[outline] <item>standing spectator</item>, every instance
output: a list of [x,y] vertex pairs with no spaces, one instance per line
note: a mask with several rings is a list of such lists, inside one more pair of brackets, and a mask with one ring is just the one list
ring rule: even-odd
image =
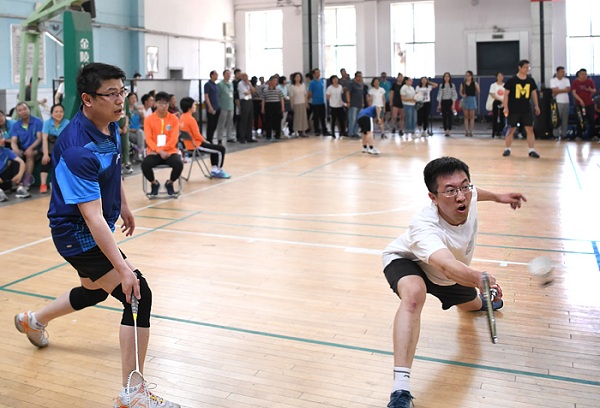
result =
[[430,120],[431,106],[431,93],[432,89],[437,88],[438,84],[430,80],[424,76],[420,78],[420,83],[415,89],[416,94],[422,95],[419,98],[421,103],[420,107],[417,112],[417,124],[420,129],[421,127],[421,135],[426,134],[429,124]]
[[313,120],[314,131],[316,136],[320,136],[322,131],[325,136],[329,135],[326,126],[326,114],[325,93],[325,89],[323,81],[321,78],[320,70],[316,68],[312,70],[313,78],[309,85],[309,96],[312,100]]
[[219,89],[216,81],[218,77],[218,73],[214,70],[210,72],[210,79],[204,86],[204,93],[207,117],[207,124],[206,137],[208,142],[212,144],[214,135],[217,128],[221,111],[219,95]]
[[42,165],[40,169],[40,193],[43,194],[47,193],[47,181],[48,175],[52,167],[51,156],[54,146],[60,134],[70,121],[64,117],[64,110],[63,106],[59,104],[56,104],[51,107],[51,118],[44,122],[42,130]]
[[413,81],[411,77],[407,77],[405,81],[405,85],[401,88],[401,97],[403,102],[405,114],[405,128],[404,132],[407,134],[411,134],[414,136],[416,129],[416,101],[415,97],[416,93],[412,85]]
[[396,130],[396,127],[398,127],[398,132],[401,137],[403,135],[404,121],[404,110],[402,101],[401,96],[401,89],[404,84],[404,77],[402,73],[399,73],[396,80],[391,89],[389,97],[392,107],[392,134],[395,134]]
[[493,120],[492,131],[492,138],[497,137],[495,136],[501,137],[503,128],[504,128],[505,118],[502,106],[505,90],[504,88],[503,75],[500,71],[496,75],[496,82],[492,83],[489,90],[488,99],[486,103],[486,110],[491,111]]
[[[281,129],[283,134],[286,134],[285,130],[288,119],[288,112],[291,111],[290,99],[289,94],[287,82],[287,78],[284,76],[278,77],[278,83],[277,88],[282,92],[284,100],[284,104],[285,108],[282,115],[281,124]],[[289,128],[287,135],[291,135],[291,131]]]
[[[240,128],[239,130],[240,116],[240,100],[238,90],[238,85],[241,80],[241,75],[242,73],[240,69],[236,68],[234,71],[233,89],[234,109],[234,115],[233,119],[236,130],[236,137],[239,141]],[[232,138],[227,142],[234,142],[237,140]]]
[[131,82],[131,93],[133,93],[137,94],[138,88],[137,90],[138,82],[142,77],[142,76],[139,72],[135,72],[133,76],[133,80]]
[[127,98],[129,106],[129,140],[133,145],[134,159],[141,161],[142,159],[142,151],[144,147],[144,133],[142,129],[142,125],[143,121],[142,117],[143,113],[143,107],[137,101],[137,93],[129,93]]
[[473,137],[475,112],[477,108],[477,97],[480,92],[479,86],[477,82],[475,82],[472,71],[466,71],[464,82],[460,85],[460,94],[463,99],[463,111],[464,115],[465,137]]
[[368,92],[369,106],[379,106],[379,113],[381,116],[377,121],[380,127],[381,131],[382,138],[386,137],[385,136],[385,125],[384,120],[378,120],[385,118],[386,90],[380,86],[380,81],[378,78],[374,78],[371,82],[371,87]]
[[13,183],[18,185],[16,195],[19,198],[26,198],[31,195],[24,188],[21,183],[25,170],[25,164],[22,159],[17,156],[12,150],[4,146],[0,146],[0,202],[8,201],[8,197],[3,190],[12,190]]
[[[200,132],[198,124],[194,116],[196,109],[196,104],[192,97],[183,97],[180,103],[181,109],[183,113],[179,121],[180,131],[186,132],[192,137],[197,149],[202,152],[210,154],[210,158],[212,167],[211,173],[211,177],[216,178],[227,179],[232,177],[222,169],[226,151],[225,146],[209,143],[205,140]],[[193,151],[195,145],[188,140],[184,140],[186,150]]]
[[533,130],[533,118],[531,110],[530,101],[533,101],[536,116],[540,114],[537,91],[537,85],[533,79],[529,74],[530,65],[528,60],[521,60],[518,64],[518,73],[506,82],[505,87],[505,94],[503,104],[504,111],[508,118],[507,122],[510,128],[505,138],[505,150],[503,153],[504,158],[511,155],[511,146],[517,123],[525,127],[529,149],[529,157],[534,158],[541,158],[534,148],[535,142],[535,138]]
[[309,126],[308,125],[307,113],[308,109],[308,102],[306,88],[303,82],[302,73],[297,72],[292,75],[292,84],[289,89],[290,93],[290,102],[292,107],[294,120],[293,125],[294,133],[297,133],[299,136],[304,137],[305,133]]
[[550,84],[553,96],[555,98],[557,105],[560,124],[560,128],[554,130],[554,136],[560,140],[567,137],[568,126],[569,106],[570,108],[569,94],[571,91],[571,84],[569,79],[565,77],[565,71],[564,67],[560,66],[556,70],[556,75],[551,79]]
[[388,79],[386,72],[382,72],[379,79],[380,87],[384,89],[386,93],[385,94],[385,112],[386,114],[384,118],[384,122],[389,122],[391,114],[391,106],[389,98],[391,90],[393,84]]
[[449,72],[445,72],[443,76],[443,81],[437,96],[438,105],[437,110],[442,113],[443,125],[446,138],[451,135],[453,116],[455,109],[454,105],[458,97],[455,86],[452,82],[451,76]]
[[312,98],[309,92],[309,86],[313,79],[313,75],[312,72],[309,72],[305,74],[305,82],[304,82],[306,90],[307,100],[307,119],[309,124],[308,131],[314,133],[313,119]]
[[358,129],[357,116],[360,110],[362,110],[364,106],[364,93],[362,73],[363,72],[357,71],[354,78],[350,83],[346,92],[346,100],[349,101],[348,122],[348,132],[351,138],[358,138]]
[[129,127],[130,107],[128,97],[124,101],[124,109],[121,110],[121,116],[118,122],[119,131],[121,143],[121,150],[123,169],[124,173],[129,174],[133,172],[131,165],[130,145],[129,134]]
[[344,89],[339,83],[339,78],[335,75],[330,76],[330,84],[326,91],[326,95],[327,101],[331,110],[331,134],[335,140],[336,137],[335,132],[336,121],[338,125],[339,136],[342,137],[345,133],[344,109],[346,104],[343,100]]
[[234,87],[231,81],[231,72],[228,70],[223,70],[223,80],[219,82],[218,86],[219,104],[221,112],[219,116],[217,136],[218,144],[222,144],[225,140],[229,142],[233,140],[232,132],[233,128],[234,104]]
[[586,69],[583,68],[577,71],[576,78],[572,84],[572,91],[575,101],[576,109],[580,110],[582,115],[585,117],[588,127],[587,135],[584,135],[585,129],[580,126],[577,126],[577,135],[576,140],[580,140],[585,139],[589,140],[593,137],[594,129],[594,121],[595,109],[593,101],[593,98],[596,92],[596,88],[594,82],[589,78],[588,78]]
[[[11,137],[11,148],[16,155],[24,159],[26,166],[26,172],[22,180],[23,187],[27,192],[26,196],[30,196],[28,190],[34,180],[32,176],[35,164],[39,157],[39,150],[42,140],[41,136],[43,125],[42,120],[30,114],[30,110],[28,106],[24,101],[17,104],[16,109],[19,119],[12,125],[10,133]],[[19,197],[19,192],[16,196]]]
[[[348,122],[348,113],[349,101],[346,97],[349,86],[351,85],[352,79],[347,73],[346,69],[342,68],[340,71],[340,77],[339,82],[342,87],[344,91],[342,99],[345,104],[343,110],[343,116],[342,120],[347,126]],[[347,130],[343,136],[348,136]]]
[[253,96],[255,89],[251,82],[250,82],[246,73],[240,73],[240,81],[238,84],[238,90],[240,106],[239,132],[237,136],[238,143],[253,143],[257,141],[252,138],[252,129],[253,111],[254,105]]
[[169,99],[168,112],[172,114],[173,114],[179,118],[181,114],[179,107],[177,105],[177,98],[174,94],[170,94],[168,95]]
[[155,178],[153,168],[159,165],[165,164],[172,168],[170,177],[165,183],[165,187],[169,196],[175,196],[173,182],[177,181],[180,176],[183,169],[183,163],[177,147],[179,140],[179,120],[175,115],[168,112],[169,96],[166,92],[160,92],[156,94],[156,99],[157,111],[145,119],[145,126],[146,156],[142,162],[141,166],[144,176],[151,184],[151,190],[150,195],[154,196],[158,195],[160,184]]
[[60,75],[59,80],[59,84],[55,93],[54,98],[54,104],[56,105],[61,104],[64,97],[64,77]]
[[266,87],[263,91],[263,95],[261,109],[264,120],[265,139],[269,141],[272,139],[272,133],[273,131],[275,140],[280,140],[281,136],[281,120],[282,114],[285,110],[283,93],[277,88],[278,80],[277,76],[274,75],[270,77]]
[[250,81],[252,85],[253,116],[254,130],[257,135],[262,133],[264,126],[264,119],[262,115],[262,97],[263,85],[259,83],[259,79],[255,76],[253,76]]

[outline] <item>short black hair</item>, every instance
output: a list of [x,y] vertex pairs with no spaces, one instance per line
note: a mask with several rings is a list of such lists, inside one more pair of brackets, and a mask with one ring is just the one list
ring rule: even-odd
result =
[[525,59],[518,61],[518,67],[520,68],[524,66],[525,64],[529,64],[531,63],[527,60]]
[[156,102],[163,101],[169,102],[171,95],[163,91],[156,93],[155,100]]
[[180,100],[180,106],[183,113],[185,113],[189,111],[191,109],[195,102],[193,98],[189,97],[185,97]]
[[76,81],[77,87],[77,91],[80,96],[84,93],[91,95],[94,95],[97,90],[102,86],[101,82],[105,80],[114,79],[120,79],[121,81],[125,81],[126,75],[123,70],[116,66],[102,63],[90,63],[80,69]]
[[63,112],[64,111],[64,107],[60,104],[53,104],[50,110],[51,115],[53,113],[55,108],[58,107],[63,108]]
[[556,72],[561,71],[559,70],[563,70],[565,69],[564,66],[559,66],[556,68]]
[[152,95],[148,94],[144,94],[141,99],[142,104],[145,104],[148,99],[152,97]]
[[334,74],[335,75],[332,75],[329,79],[330,83],[331,81],[332,83],[334,78],[338,78],[339,80],[339,77],[338,76]]
[[446,176],[451,175],[458,171],[464,171],[470,182],[470,176],[469,167],[462,161],[453,157],[440,157],[442,158],[435,159],[429,162],[424,169],[424,180],[429,192],[437,195],[438,183],[437,178],[441,176]]

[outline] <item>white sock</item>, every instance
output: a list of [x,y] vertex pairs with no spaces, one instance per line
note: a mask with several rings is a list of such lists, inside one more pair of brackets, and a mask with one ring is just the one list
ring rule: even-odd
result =
[[33,311],[30,315],[30,323],[36,327],[37,329],[41,329],[45,327],[45,325],[40,324],[37,320]]
[[511,151],[511,149],[512,148],[509,147],[505,148],[505,150]]
[[394,378],[393,391],[402,390],[411,391],[410,382],[410,373],[411,369],[408,367],[394,367]]
[[536,150],[533,148],[529,148],[529,153],[533,152]]
[[214,172],[218,172],[218,170],[219,170],[217,166],[212,166],[212,171]]

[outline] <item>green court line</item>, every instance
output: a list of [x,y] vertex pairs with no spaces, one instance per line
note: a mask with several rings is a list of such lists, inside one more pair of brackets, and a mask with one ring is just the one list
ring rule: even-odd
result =
[[[198,326],[228,331],[303,343],[374,354],[389,356],[393,356],[393,352],[384,350],[344,344],[299,337],[242,328],[222,325],[185,319],[163,315],[151,314],[153,318],[161,319],[173,322]],[[600,381],[587,380],[578,378],[525,371],[472,363],[424,356],[415,355],[416,360],[448,365],[470,368],[535,378],[600,387]],[[3,291],[21,295],[34,297],[51,300],[56,299],[53,297],[5,288],[0,288]],[[108,306],[97,305],[96,308],[122,313],[122,309]]]

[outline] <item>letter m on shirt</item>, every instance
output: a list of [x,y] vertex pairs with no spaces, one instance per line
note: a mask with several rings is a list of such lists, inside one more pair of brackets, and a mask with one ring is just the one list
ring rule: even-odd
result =
[[530,97],[530,84],[525,84],[527,85],[523,86],[520,84],[516,84],[515,93],[515,98],[518,99],[522,98],[529,99]]

